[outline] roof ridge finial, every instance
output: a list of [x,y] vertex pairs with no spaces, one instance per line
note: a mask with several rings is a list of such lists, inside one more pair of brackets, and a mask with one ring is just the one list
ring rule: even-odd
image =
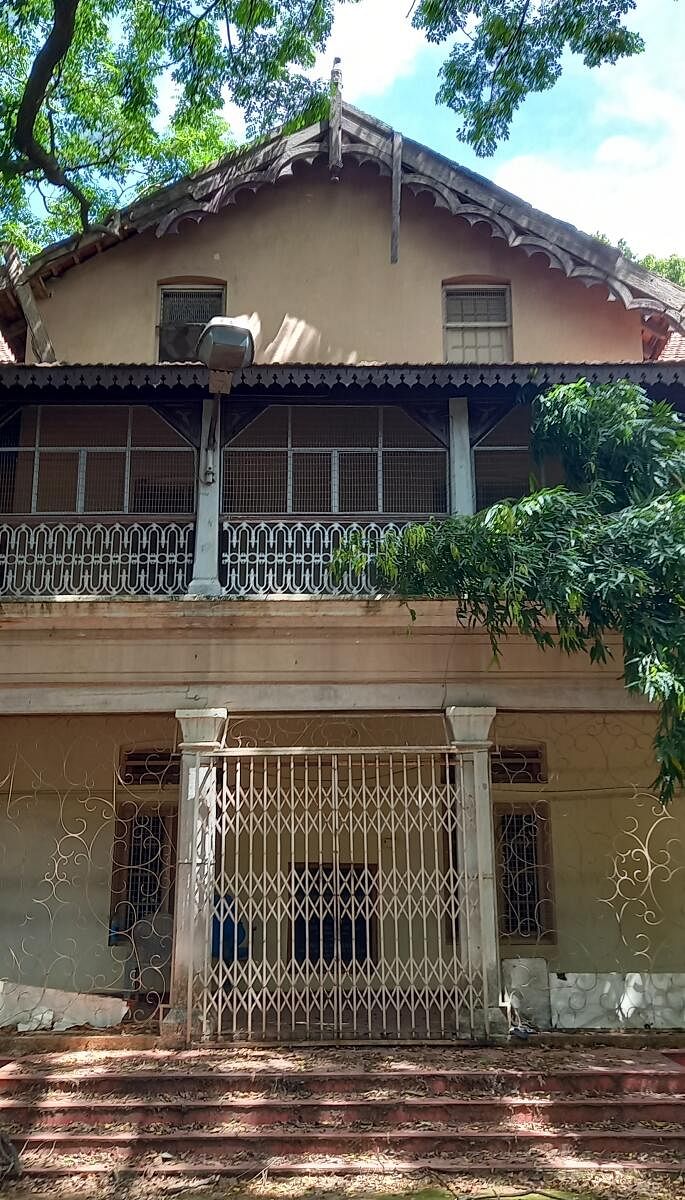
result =
[[331,71],[331,94],[342,91],[342,74],[341,57],[335,56],[333,61],[333,65]]

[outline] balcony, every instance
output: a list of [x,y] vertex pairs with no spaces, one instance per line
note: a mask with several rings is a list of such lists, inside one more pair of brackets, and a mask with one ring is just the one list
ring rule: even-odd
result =
[[225,412],[226,437],[215,467],[187,410],[161,413],[146,405],[37,405],[18,410],[0,428],[0,597],[20,599],[211,596],[244,598],[274,596],[366,596],[379,590],[373,569],[337,577],[329,568],[348,533],[364,534],[372,554],[387,533],[448,510],[448,452],[441,440],[400,409],[363,405],[355,407],[283,404]]
[[26,599],[45,599],[57,596],[174,596],[186,593],[192,576],[194,532],[194,522],[125,520],[93,521],[17,519],[0,523],[0,595]]
[[403,525],[381,518],[369,522],[309,520],[240,521],[224,520],[222,530],[221,579],[227,595],[239,597],[262,597],[270,595],[309,595],[348,596],[373,594],[377,589],[373,573],[370,569],[353,576],[346,572],[339,580],[328,569],[344,537],[353,532],[364,533],[369,550],[374,552],[385,534],[401,529]]

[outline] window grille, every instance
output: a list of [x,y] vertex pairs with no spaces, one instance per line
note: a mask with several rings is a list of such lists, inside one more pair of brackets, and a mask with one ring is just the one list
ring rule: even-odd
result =
[[224,514],[345,514],[356,515],[382,512],[409,515],[445,514],[448,501],[448,453],[438,440],[403,411],[385,407],[272,406],[238,434],[224,450],[222,504]]
[[43,406],[26,410],[13,433],[15,445],[0,447],[0,512],[18,514],[165,514],[182,515],[194,513],[196,467],[194,450],[155,410],[138,406]]
[[292,931],[293,956],[298,964],[338,963],[343,966],[361,965],[375,961],[375,935],[373,910],[376,904],[376,884],[374,868],[360,864],[347,864],[334,867],[330,864],[309,863],[294,865],[295,889],[295,915]]
[[157,812],[138,811],[132,821],[129,860],[127,896],[127,908],[132,925],[145,918],[152,917],[159,911],[163,896],[165,857],[164,853],[167,836],[163,817]]
[[445,357],[448,362],[490,363],[502,363],[512,360],[510,300],[509,287],[452,287],[444,289],[444,329]]
[[548,819],[547,809],[541,805],[517,806],[497,808],[495,821],[498,869],[499,914],[500,936],[517,940],[550,938],[552,931],[552,923],[550,915],[550,872],[547,831]]
[[178,786],[180,782],[180,753],[169,750],[160,750],[140,749],[126,752],[121,766],[120,777],[124,784],[130,786]]
[[548,779],[543,746],[498,746],[491,752],[491,777],[493,785],[528,784],[546,783]]
[[209,320],[225,313],[225,290],[221,287],[162,287],[160,297],[160,321],[158,331],[158,359],[162,362],[178,362],[197,361],[197,343],[202,330]]

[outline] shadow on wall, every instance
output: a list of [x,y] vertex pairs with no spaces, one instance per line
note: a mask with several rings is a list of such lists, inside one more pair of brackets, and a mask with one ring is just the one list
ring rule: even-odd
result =
[[302,318],[286,313],[275,336],[265,346],[260,313],[254,312],[250,314],[241,314],[234,317],[237,322],[247,325],[255,340],[256,361],[263,363],[302,362],[328,362],[352,365],[358,361],[357,351],[345,352],[341,346],[333,346],[330,342],[323,345],[321,332]]

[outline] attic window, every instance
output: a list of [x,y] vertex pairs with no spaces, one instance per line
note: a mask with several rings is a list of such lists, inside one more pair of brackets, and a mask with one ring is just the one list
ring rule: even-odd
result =
[[191,362],[196,360],[196,348],[200,333],[210,319],[225,314],[225,290],[221,287],[194,287],[170,286],[160,289],[160,318],[158,330],[158,361],[163,362]]
[[452,286],[444,288],[444,344],[446,361],[466,363],[502,363],[511,361],[512,353],[510,293],[507,286],[491,287]]

